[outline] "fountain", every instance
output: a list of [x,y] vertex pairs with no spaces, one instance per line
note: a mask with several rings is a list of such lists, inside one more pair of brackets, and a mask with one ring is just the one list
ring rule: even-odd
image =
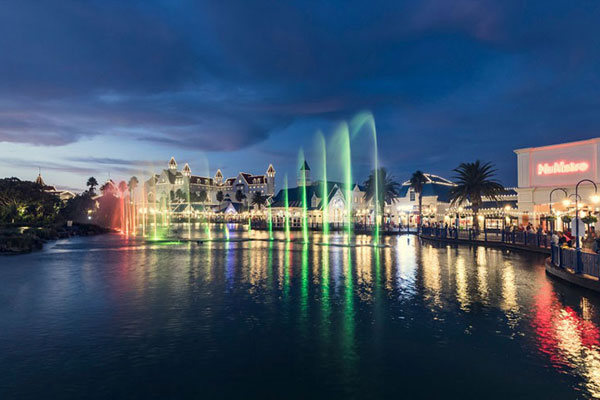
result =
[[[301,188],[302,204],[302,223],[303,243],[308,243],[308,230],[307,207],[308,209],[307,202],[307,189],[306,187],[307,183],[306,178],[306,174],[302,172],[301,179]],[[304,156],[303,150],[300,148],[299,157],[299,163],[301,168],[304,168],[306,162]]]
[[271,204],[268,204],[268,226],[269,240],[272,241],[273,239],[273,232],[272,219],[272,215]]
[[321,203],[322,211],[322,223],[323,243],[328,245],[329,237],[329,227],[328,204],[328,198],[329,194],[328,192],[327,169],[327,163],[326,144],[325,139],[321,131],[317,133],[322,153],[323,173],[323,177],[321,197],[322,199]]
[[289,214],[289,205],[288,190],[288,186],[287,173],[284,177],[284,202],[285,208],[284,223],[285,237],[288,243],[291,239],[290,229]]
[[344,227],[347,235],[346,242],[347,246],[351,244],[352,236],[352,226],[353,222],[352,217],[353,208],[352,187],[353,183],[352,179],[351,160],[350,136],[347,122],[342,122],[336,131],[336,135],[340,143],[341,157],[340,161],[343,170],[344,178],[343,184],[344,188],[345,204]]
[[371,132],[373,140],[374,152],[374,171],[375,185],[374,208],[374,245],[379,245],[380,229],[380,218],[379,214],[380,206],[380,202],[383,201],[380,197],[379,188],[379,169],[377,137],[374,116],[369,112],[361,112],[355,117],[353,119],[351,123],[352,128],[352,135],[353,139],[366,125]]

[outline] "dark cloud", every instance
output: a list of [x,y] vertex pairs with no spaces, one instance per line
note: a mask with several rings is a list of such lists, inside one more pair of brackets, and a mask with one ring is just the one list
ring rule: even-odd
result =
[[[579,139],[598,135],[600,124],[598,109],[600,82],[600,4],[591,1],[571,2],[552,0],[546,2],[442,0],[406,1],[338,1],[318,2],[261,0],[251,1],[207,1],[200,2],[52,1],[0,2],[0,141],[59,146],[98,135],[133,138],[146,143],[157,143],[168,149],[195,149],[214,152],[267,147],[263,154],[294,154],[320,126],[327,132],[333,122],[352,117],[359,110],[370,109],[376,117],[382,158],[399,177],[416,167],[445,175],[460,162],[475,158],[491,160],[501,168],[501,178],[511,184],[515,179],[514,148]],[[363,155],[356,170],[363,174],[369,166]]]

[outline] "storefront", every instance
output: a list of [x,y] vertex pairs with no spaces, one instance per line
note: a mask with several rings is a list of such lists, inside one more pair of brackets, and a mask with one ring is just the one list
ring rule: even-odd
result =
[[[560,221],[574,218],[576,213],[575,206],[576,200],[575,191],[577,183],[587,178],[600,186],[600,175],[598,157],[600,146],[600,137],[588,140],[533,148],[528,148],[515,150],[518,160],[518,199],[519,221],[524,224],[531,222],[535,225],[540,224],[546,228],[549,221],[556,220],[556,227],[560,229],[563,225]],[[585,181],[579,185],[578,197],[580,217],[586,217],[595,216],[599,209],[597,193],[592,183]]]

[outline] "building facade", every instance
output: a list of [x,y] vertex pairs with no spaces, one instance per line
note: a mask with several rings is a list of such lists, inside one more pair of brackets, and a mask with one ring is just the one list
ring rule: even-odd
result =
[[[225,201],[248,204],[256,193],[266,197],[273,196],[275,189],[275,177],[276,171],[270,163],[264,175],[257,175],[241,172],[236,177],[224,178],[221,170],[217,170],[214,177],[194,175],[187,162],[180,171],[173,156],[168,163],[167,168],[154,175],[143,184],[148,203],[163,204],[180,200],[190,201],[196,203],[202,203],[207,206],[213,206],[217,207]],[[189,192],[189,200],[187,197]]]
[[[600,151],[600,138],[547,146],[518,149],[514,151],[517,155],[518,175],[518,207],[520,214],[520,223],[544,224],[547,216],[552,212],[553,218],[559,218],[563,215],[575,216],[575,204],[577,200],[581,217],[598,211],[597,198],[597,191],[591,182],[600,185],[600,165],[598,161],[598,155]],[[579,187],[577,199],[575,194],[576,184],[584,180]]]
[[364,198],[364,188],[356,184],[351,185],[349,192],[347,185],[333,181],[312,180],[308,163],[304,162],[300,169],[297,181],[298,187],[280,190],[270,203],[273,222],[276,227],[284,227],[286,212],[289,216],[290,227],[296,228],[301,226],[304,212],[304,198],[306,198],[307,225],[314,227],[322,226],[324,221],[335,227],[341,227],[348,219],[348,212],[352,213],[353,222],[359,222],[367,215],[368,205]]

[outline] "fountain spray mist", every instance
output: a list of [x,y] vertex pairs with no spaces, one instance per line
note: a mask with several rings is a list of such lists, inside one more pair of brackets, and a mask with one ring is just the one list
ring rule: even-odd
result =
[[268,204],[268,224],[269,240],[273,241],[273,232],[272,219],[272,215],[271,204]]
[[308,243],[308,230],[307,207],[307,191],[306,184],[307,186],[306,178],[306,174],[304,170],[305,161],[303,149],[301,148],[299,152],[299,157],[298,159],[302,173],[301,174],[301,184],[302,208],[302,223],[303,243]]
[[290,232],[289,213],[289,209],[288,186],[288,182],[287,173],[284,177],[284,204],[285,208],[284,223],[285,237],[287,242],[288,241],[289,242],[291,238]]
[[361,112],[351,121],[352,131],[352,138],[359,133],[364,126],[371,132],[373,142],[374,156],[373,154],[374,168],[375,191],[374,200],[374,244],[378,246],[380,238],[380,207],[383,205],[379,203],[384,201],[379,193],[380,187],[379,179],[380,179],[379,169],[377,137],[375,120],[371,112]]
[[322,224],[323,242],[328,245],[329,235],[329,226],[328,203],[328,198],[329,194],[328,192],[327,169],[327,160],[326,145],[325,138],[320,130],[317,134],[322,153],[322,159],[323,177],[321,197],[322,199],[321,203],[322,211]]
[[345,196],[346,210],[345,221],[345,228],[347,236],[347,244],[351,244],[352,234],[352,211],[353,207],[352,194],[352,186],[351,153],[349,128],[347,123],[343,122],[338,128],[337,133],[341,141],[341,161],[344,174]]

